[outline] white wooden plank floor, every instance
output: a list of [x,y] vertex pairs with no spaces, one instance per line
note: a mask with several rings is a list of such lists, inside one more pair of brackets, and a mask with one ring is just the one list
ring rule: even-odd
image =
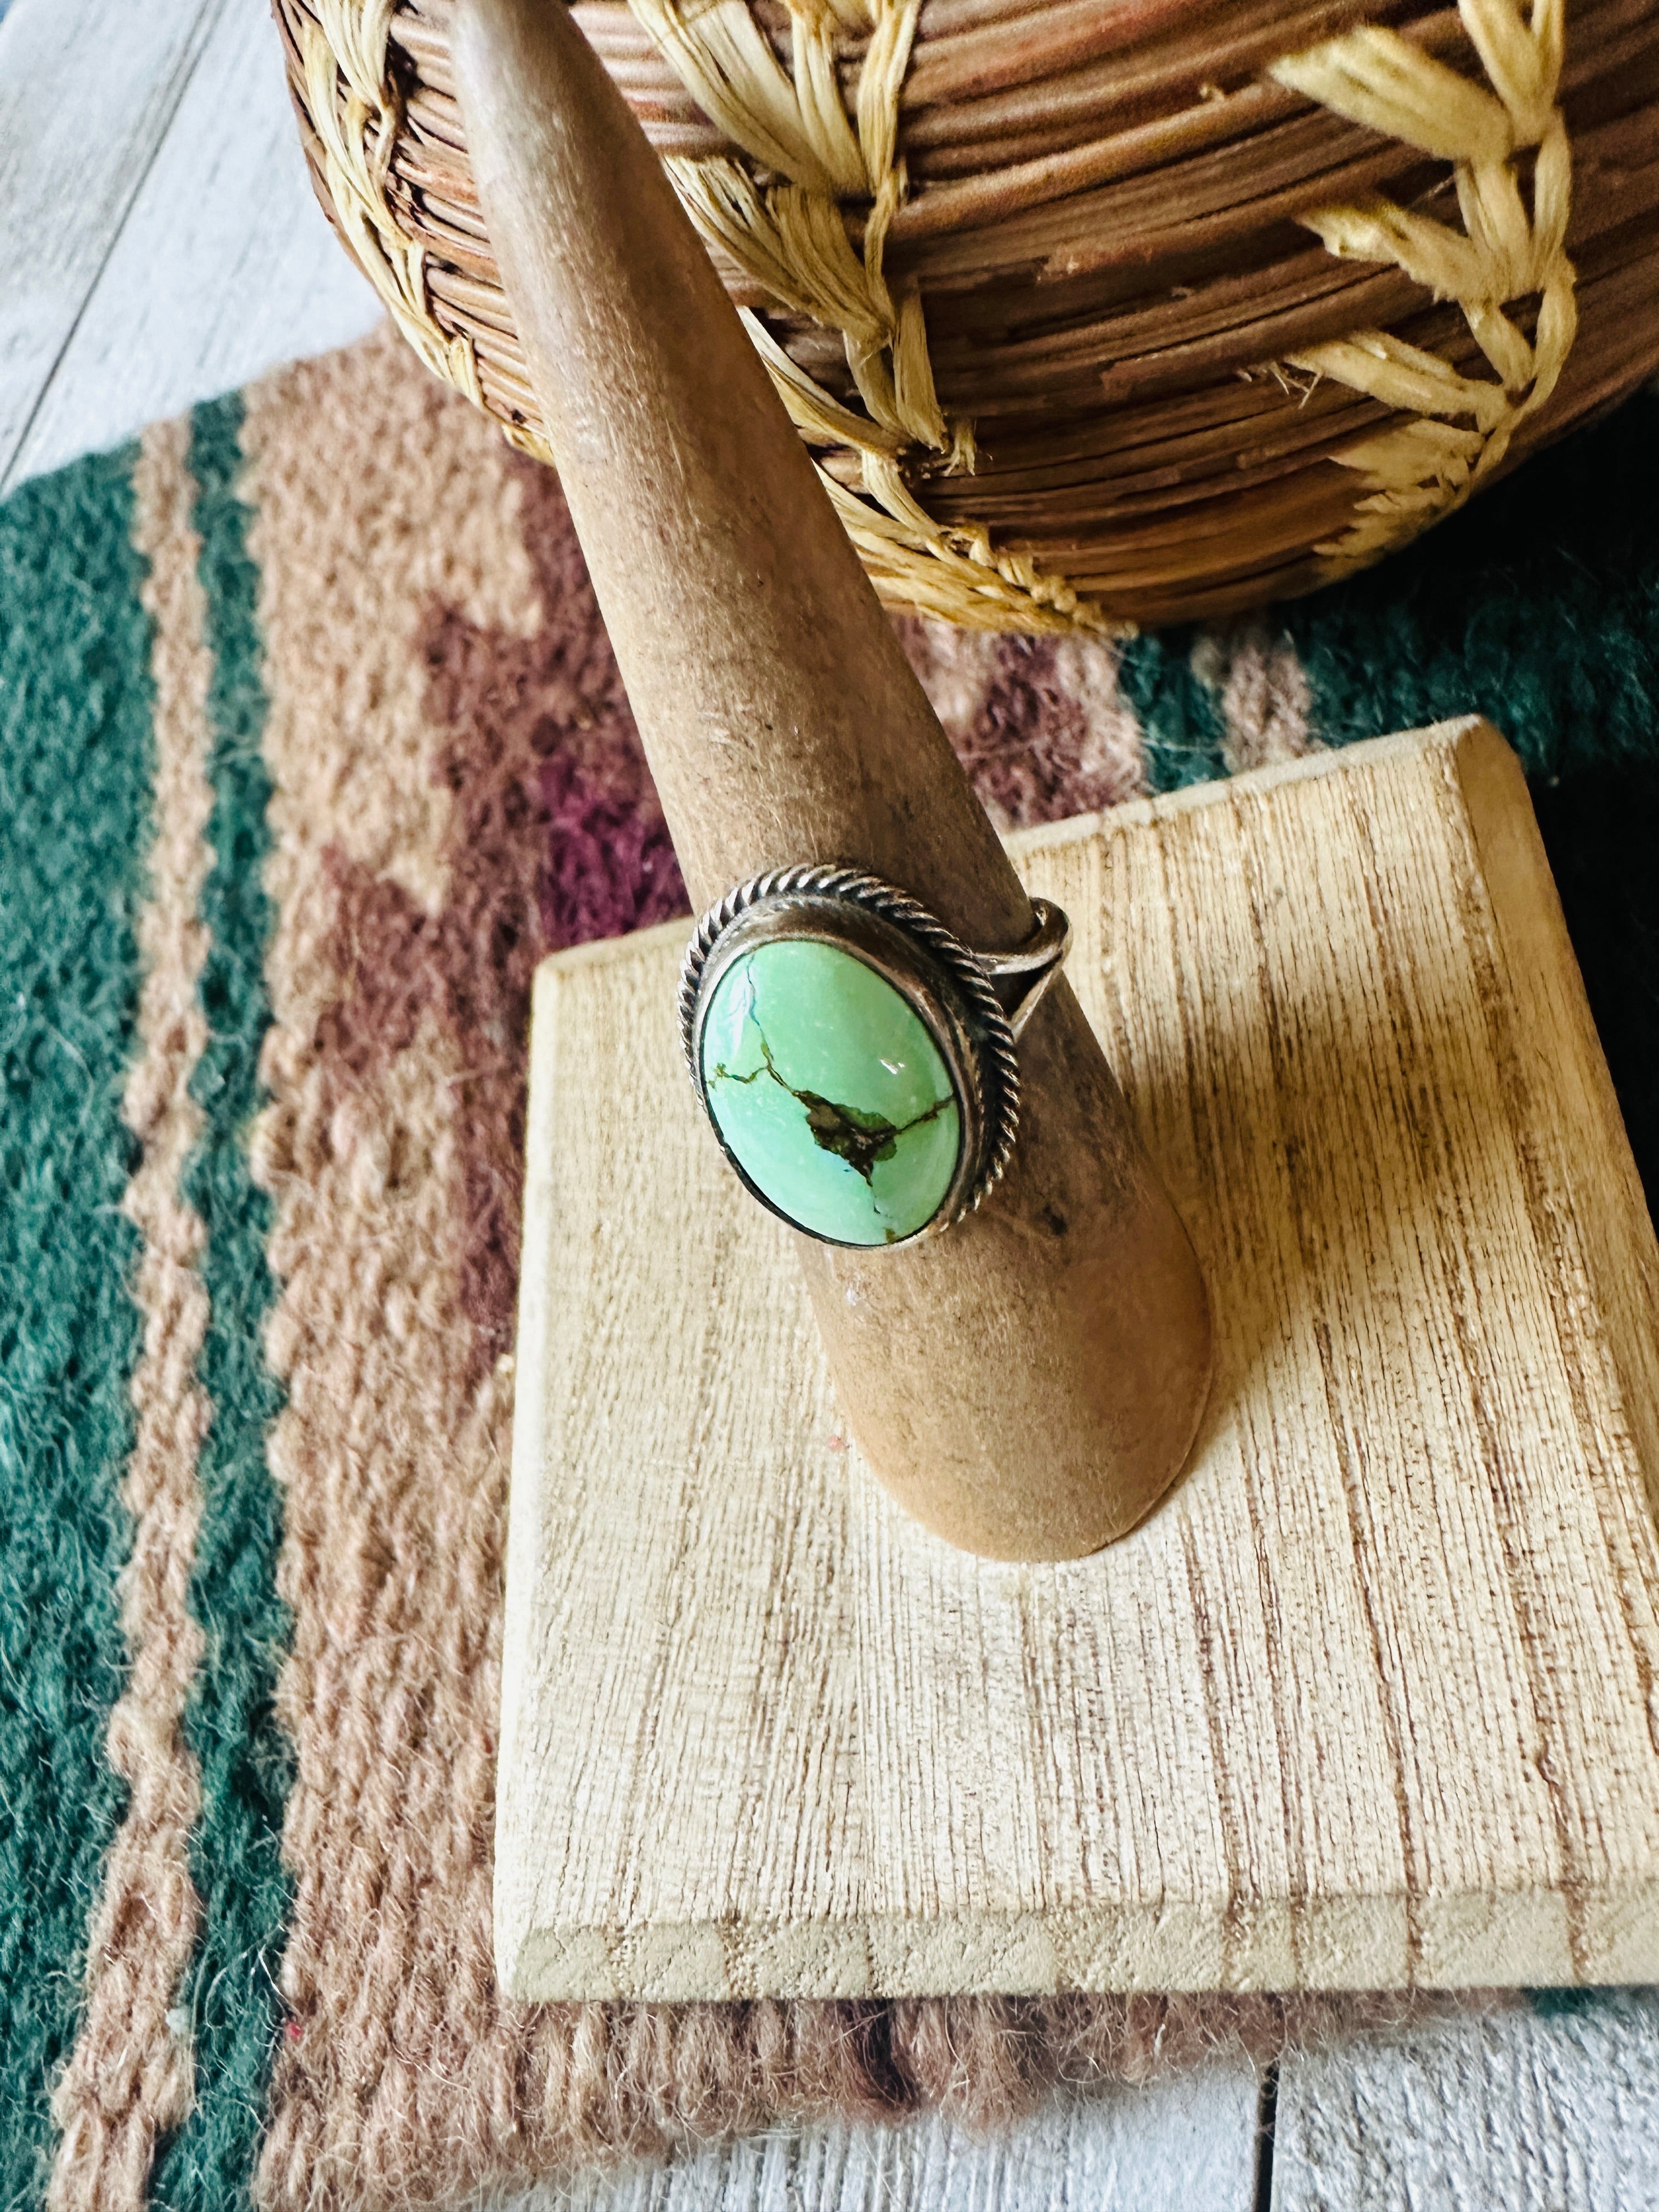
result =
[[1542,2016],[1531,2011],[1443,2022],[1355,2042],[1328,2053],[1288,2057],[1281,2069],[1273,2155],[1272,2212],[1659,2212],[1659,1993],[1607,1993],[1565,2000]]
[[[905,2130],[828,2129],[777,2136],[577,2190],[532,2191],[514,2212],[1659,2212],[1659,1996],[1610,1995],[1547,2018],[1522,2011],[1485,2021],[1450,2021],[1286,2058],[1280,2075],[1272,2152],[1257,2169],[1257,2075],[1242,2056],[1181,2079],[1048,2108],[1025,2126],[976,2143],[933,2119]],[[334,240],[309,191],[263,0],[0,0],[0,489],[130,436],[149,418],[173,413],[290,358],[348,342],[378,319],[378,303]]]
[[[17,6],[0,26],[0,201],[5,217],[0,265],[0,483],[3,483],[84,303],[167,129],[211,21],[216,0],[132,10],[119,0],[77,0],[75,7]],[[77,17],[75,47],[64,37],[66,18]]]
[[1229,2062],[1136,2089],[1123,2087],[1084,2103],[1057,2099],[1032,2120],[988,2140],[975,2140],[935,2118],[891,2129],[829,2126],[794,2136],[775,2135],[605,2182],[543,2188],[521,2199],[513,2212],[1250,2212],[1255,2193],[1256,2083],[1254,2068]]
[[370,287],[337,244],[309,188],[284,82],[276,34],[264,0],[15,0],[0,28],[0,492],[262,373],[284,360],[346,343],[373,327],[381,311]]

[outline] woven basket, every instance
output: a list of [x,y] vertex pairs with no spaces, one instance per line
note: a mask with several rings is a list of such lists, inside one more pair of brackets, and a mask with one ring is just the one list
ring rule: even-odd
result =
[[[883,597],[962,622],[1011,629],[1106,629],[1231,613],[1344,575],[1413,536],[1534,445],[1614,399],[1659,365],[1659,0],[580,0],[573,11],[666,162]],[[448,64],[452,0],[274,0],[320,198],[416,350],[532,452],[544,452],[535,403],[477,202]]]

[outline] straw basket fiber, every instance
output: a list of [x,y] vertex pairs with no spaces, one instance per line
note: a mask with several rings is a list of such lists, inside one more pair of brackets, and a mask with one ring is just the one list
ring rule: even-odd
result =
[[[1105,629],[1231,613],[1348,574],[1412,538],[1533,447],[1613,400],[1659,366],[1659,0],[579,0],[573,11],[663,157],[884,598],[964,623],[1010,629]],[[537,409],[478,208],[448,63],[452,0],[275,0],[312,170],[323,201],[415,349],[532,452],[541,450]]]

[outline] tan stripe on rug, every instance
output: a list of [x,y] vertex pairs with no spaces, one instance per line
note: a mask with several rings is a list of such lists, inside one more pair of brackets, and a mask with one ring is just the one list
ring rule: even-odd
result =
[[1287,762],[1316,748],[1310,728],[1311,694],[1307,675],[1288,635],[1275,635],[1264,622],[1249,621],[1221,631],[1201,633],[1194,649],[1194,671],[1214,690],[1223,723],[1222,756],[1229,773],[1235,774]]
[[429,711],[424,634],[440,608],[494,632],[525,635],[541,617],[518,526],[520,489],[498,434],[425,376],[391,339],[292,371],[249,393],[244,434],[252,549],[261,571],[273,853],[266,879],[279,911],[267,972],[275,1022],[262,1068],[271,1097],[255,1139],[254,1170],[277,1206],[269,1258],[282,1290],[267,1344],[289,1397],[269,1446],[286,1511],[279,1585],[295,1622],[278,1709],[299,1753],[283,1841],[295,1893],[281,1984],[293,2014],[278,2053],[259,2191],[274,2205],[435,2196],[477,2168],[480,2131],[514,2128],[525,2038],[500,2020],[490,1972],[488,1846],[500,1549],[508,1411],[493,1354],[478,1369],[460,1282],[464,1166],[458,1129],[509,1049],[505,1037],[458,1035],[441,1003],[433,963],[447,934],[455,800],[441,757],[453,735]]
[[107,1756],[132,1793],[107,1858],[91,1925],[84,2005],[76,2042],[52,2104],[59,2136],[48,2193],[53,2212],[140,2212],[158,2135],[185,2118],[193,2089],[189,2023],[174,2009],[178,1984],[191,1957],[199,1911],[188,1865],[189,1838],[200,1806],[199,1777],[181,1724],[204,1642],[186,1601],[199,1514],[197,1458],[210,1413],[195,1371],[208,1320],[208,1298],[197,1271],[204,1225],[180,1194],[180,1178],[203,1118],[187,1088],[207,1036],[196,989],[208,945],[197,901],[211,858],[204,836],[211,809],[207,696],[210,673],[188,460],[189,422],[177,421],[146,432],[134,467],[135,541],[149,568],[140,596],[153,624],[154,830],[148,897],[137,927],[145,971],[137,1019],[140,1051],[126,1086],[122,1115],[144,1149],[121,1206],[143,1238],[133,1291],[144,1320],[143,1349],[131,1386],[137,1430],[121,1494],[133,1518],[132,1551],[119,1584],[130,1678],[109,1718]]

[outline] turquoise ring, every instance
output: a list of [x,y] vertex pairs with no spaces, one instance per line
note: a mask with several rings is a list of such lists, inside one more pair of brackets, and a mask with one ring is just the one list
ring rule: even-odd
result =
[[698,921],[682,969],[678,1000],[684,1045],[694,1085],[726,1158],[753,1195],[791,1225],[823,1242],[850,1247],[896,1247],[940,1231],[976,1207],[1004,1172],[1016,1139],[1021,1096],[1017,1039],[1064,960],[1071,934],[1066,915],[1048,901],[1032,900],[1036,927],[1027,942],[1011,954],[973,951],[910,895],[853,866],[799,865],[770,872],[733,888]]

